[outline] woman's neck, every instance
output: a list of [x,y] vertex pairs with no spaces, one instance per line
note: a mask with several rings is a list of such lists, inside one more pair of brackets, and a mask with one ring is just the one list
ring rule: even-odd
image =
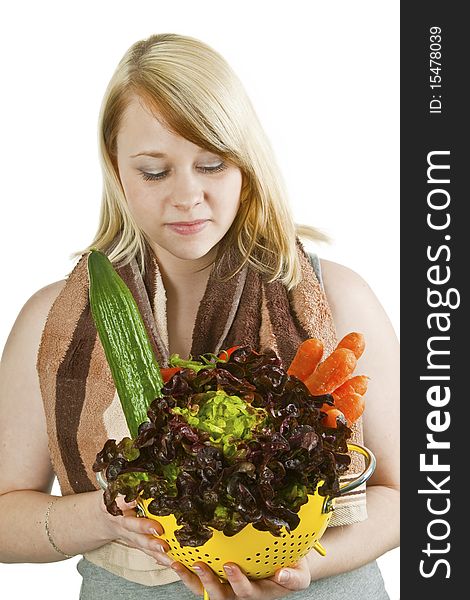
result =
[[214,264],[217,254],[217,247],[215,246],[205,255],[196,259],[183,259],[175,256],[164,249],[152,247],[154,253],[157,261],[164,285],[167,290],[174,289],[190,288],[202,281],[207,282],[213,264]]

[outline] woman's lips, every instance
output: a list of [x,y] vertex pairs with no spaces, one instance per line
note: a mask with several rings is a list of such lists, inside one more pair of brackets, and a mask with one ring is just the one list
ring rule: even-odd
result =
[[179,234],[185,235],[189,235],[197,233],[203,230],[209,221],[207,220],[197,220],[199,221],[168,223],[167,225],[171,230]]

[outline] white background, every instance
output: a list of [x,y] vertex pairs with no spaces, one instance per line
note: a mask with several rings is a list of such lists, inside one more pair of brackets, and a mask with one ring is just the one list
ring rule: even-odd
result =
[[[230,5],[216,1],[84,1],[73,5],[56,1],[19,1],[1,10],[0,31],[2,94],[0,98],[2,227],[0,246],[2,261],[0,348],[4,345],[18,311],[31,294],[48,283],[64,278],[74,265],[68,256],[88,244],[97,228],[101,185],[96,138],[97,113],[106,86],[118,61],[131,44],[154,33],[172,32],[194,36],[213,46],[227,59],[244,83],[272,143],[285,180],[296,221],[317,226],[333,238],[333,244],[313,247],[321,257],[347,265],[361,275],[375,292],[399,334],[399,3],[390,1],[283,2],[239,1]],[[49,599],[77,598],[81,579],[74,567],[79,558],[46,565],[0,565],[2,590],[11,589],[19,599],[48,594]],[[392,600],[399,599],[399,549],[378,559]]]

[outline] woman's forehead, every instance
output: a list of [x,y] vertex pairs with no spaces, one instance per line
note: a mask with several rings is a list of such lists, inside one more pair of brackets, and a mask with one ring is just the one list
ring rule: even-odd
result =
[[125,135],[130,134],[135,136],[146,132],[153,133],[157,133],[161,135],[170,133],[169,129],[161,115],[155,110],[151,111],[141,98],[136,96],[132,96],[125,108],[120,120],[119,134]]
[[144,155],[156,158],[164,158],[174,151],[195,154],[212,154],[209,150],[203,148],[186,139],[170,129],[158,112],[151,111],[140,99],[134,97],[129,103],[123,115],[117,139],[118,152],[123,154],[127,157],[134,158]]

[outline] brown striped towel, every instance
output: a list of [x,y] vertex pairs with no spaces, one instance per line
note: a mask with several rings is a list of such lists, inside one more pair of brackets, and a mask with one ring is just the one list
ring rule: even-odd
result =
[[[129,433],[106,359],[90,312],[88,292],[87,254],[84,254],[70,274],[64,287],[51,308],[44,329],[38,354],[37,365],[46,418],[51,460],[63,495],[99,490],[92,467],[97,454],[103,447],[107,439],[121,439]],[[322,339],[327,356],[337,344],[336,332],[328,302],[302,243],[297,238],[297,248],[302,270],[302,282],[289,292],[281,282],[267,283],[261,274],[247,265],[227,282],[220,282],[214,273],[227,273],[236,257],[234,251],[226,253],[212,270],[194,324],[191,354],[195,357],[202,353],[213,352],[236,345],[249,345],[261,352],[271,348],[277,352],[285,366],[289,365],[300,343],[311,336]],[[158,265],[153,252],[147,250],[145,277],[140,274],[136,261],[116,269],[133,293],[147,329],[159,364],[167,367],[169,357],[166,315],[166,295]],[[177,575],[170,569],[160,567],[146,554],[117,542],[113,542],[86,554],[87,559],[120,576],[145,585],[160,585],[177,579]],[[337,499],[331,525],[340,525],[360,521],[366,518],[364,486],[359,492]],[[345,479],[350,479],[363,468],[363,458],[352,455],[351,467]],[[360,421],[353,428],[353,440],[362,443],[362,427]]]

